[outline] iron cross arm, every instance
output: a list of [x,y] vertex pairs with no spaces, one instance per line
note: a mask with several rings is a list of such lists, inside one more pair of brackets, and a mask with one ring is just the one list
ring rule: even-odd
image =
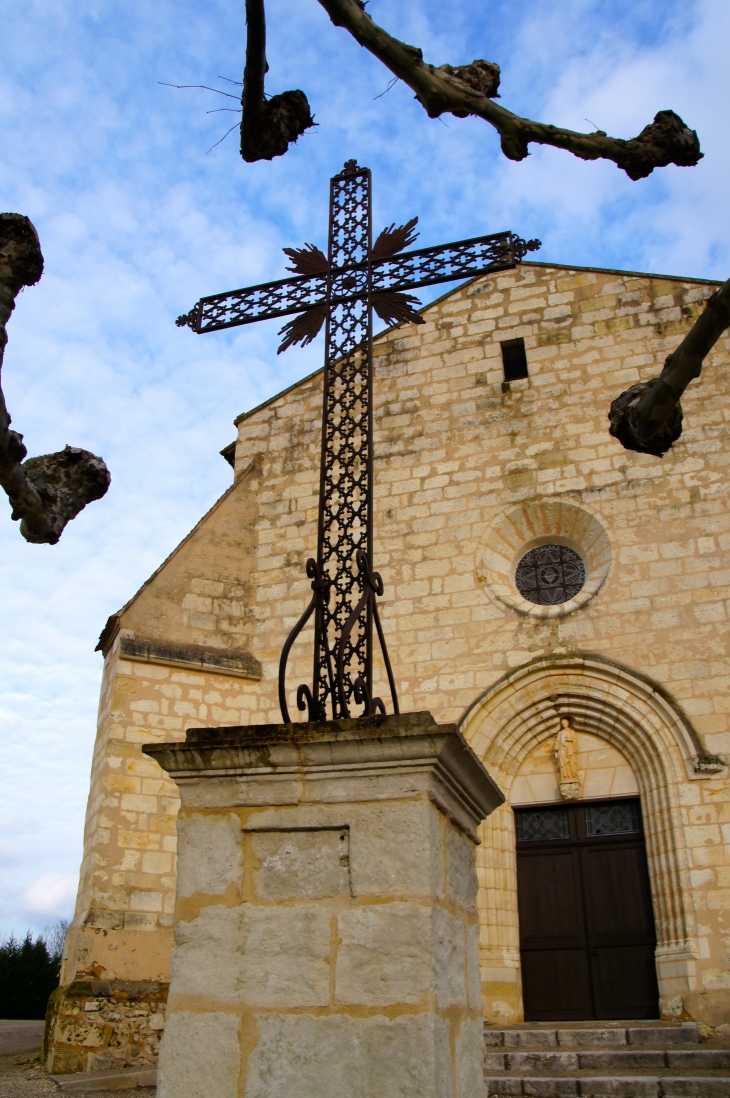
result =
[[[513,268],[526,254],[541,245],[537,240],[526,241],[510,232],[501,232],[439,246],[409,251],[371,262],[371,294],[399,292]],[[200,334],[304,312],[311,309],[326,309],[328,266],[319,274],[303,275],[201,298],[190,312],[176,319],[178,326],[188,326],[196,333]],[[367,261],[332,269],[330,305],[348,304],[368,295]]]

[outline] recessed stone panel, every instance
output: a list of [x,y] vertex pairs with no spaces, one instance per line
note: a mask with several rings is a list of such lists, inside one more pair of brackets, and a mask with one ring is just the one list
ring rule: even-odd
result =
[[439,813],[429,801],[417,800],[370,806],[365,810],[354,807],[352,814],[353,824],[351,857],[353,896],[402,895],[415,894],[424,896],[443,895],[443,869],[441,851]]
[[320,828],[293,830],[271,830],[252,833],[251,840],[254,862],[253,875],[257,899],[265,901],[321,899],[350,893],[349,843],[349,829]]

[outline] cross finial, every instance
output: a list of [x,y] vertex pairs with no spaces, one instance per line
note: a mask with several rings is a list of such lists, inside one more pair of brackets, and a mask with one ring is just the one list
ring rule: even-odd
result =
[[354,174],[360,170],[356,159],[351,159],[345,162],[343,170],[343,174]]

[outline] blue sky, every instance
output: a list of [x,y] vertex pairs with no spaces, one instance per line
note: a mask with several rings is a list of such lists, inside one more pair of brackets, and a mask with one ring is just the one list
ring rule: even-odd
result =
[[696,169],[668,168],[636,184],[610,164],[580,162],[560,151],[539,148],[521,165],[502,158],[495,133],[480,120],[429,120],[401,83],[386,93],[390,74],[328,19],[316,0],[268,0],[270,91],[305,89],[320,126],[282,159],[249,166],[240,161],[235,132],[209,153],[236,116],[207,112],[236,103],[212,93],[168,88],[159,83],[227,85],[216,78],[240,79],[245,45],[242,0],[0,0],[4,45],[0,87],[0,209],[27,213],[38,228],[47,264],[42,282],[20,296],[9,330],[3,384],[13,420],[34,455],[78,444],[104,456],[114,478],[107,498],[84,511],[55,547],[26,545],[0,502],[0,932],[40,928],[73,911],[102,659],[92,651],[107,616],[121,606],[230,483],[230,469],[217,452],[234,438],[233,418],[320,365],[322,342],[276,357],[276,323],[199,337],[173,324],[200,296],[285,275],[282,246],[326,242],[327,180],[351,156],[373,168],[376,225],[419,216],[422,246],[508,228],[544,241],[541,258],[550,261],[726,279],[730,271],[730,225],[727,215],[730,6],[723,0],[452,0],[370,0],[372,16],[438,64],[488,58],[502,65],[502,102],[512,110],[558,124],[634,137],[659,109],[672,108],[698,131],[706,157]]

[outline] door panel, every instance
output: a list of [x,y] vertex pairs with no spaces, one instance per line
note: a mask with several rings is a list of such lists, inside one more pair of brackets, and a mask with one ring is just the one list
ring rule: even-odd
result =
[[526,1021],[548,1021],[558,1018],[565,1021],[589,1019],[593,1018],[589,968],[585,948],[573,949],[535,949],[522,951],[522,979]]
[[580,851],[585,892],[587,920],[592,941],[599,941],[617,936],[623,939],[635,935],[654,940],[654,924],[644,846],[617,844],[611,847],[602,845],[594,849],[583,847]]
[[585,941],[580,879],[580,868],[575,851],[565,850],[557,853],[549,852],[532,856],[528,855],[518,861],[518,890],[520,926],[526,949],[529,946],[558,944],[583,946]]
[[612,1019],[633,1019],[656,1018],[658,1014],[658,992],[654,951],[654,945],[626,945],[591,949],[591,972],[596,1008],[595,1018]]
[[[526,1021],[627,1018],[658,1018],[658,997],[654,953],[656,940],[639,802],[628,800],[515,811],[518,818],[517,871],[524,1004]],[[568,821],[559,827],[550,827],[550,815],[559,813]]]
[[586,946],[578,850],[565,849],[526,855],[518,860],[518,890],[523,976],[523,994],[531,1020],[549,1020],[558,1009],[563,1020],[578,1020],[592,1017],[589,964]]

